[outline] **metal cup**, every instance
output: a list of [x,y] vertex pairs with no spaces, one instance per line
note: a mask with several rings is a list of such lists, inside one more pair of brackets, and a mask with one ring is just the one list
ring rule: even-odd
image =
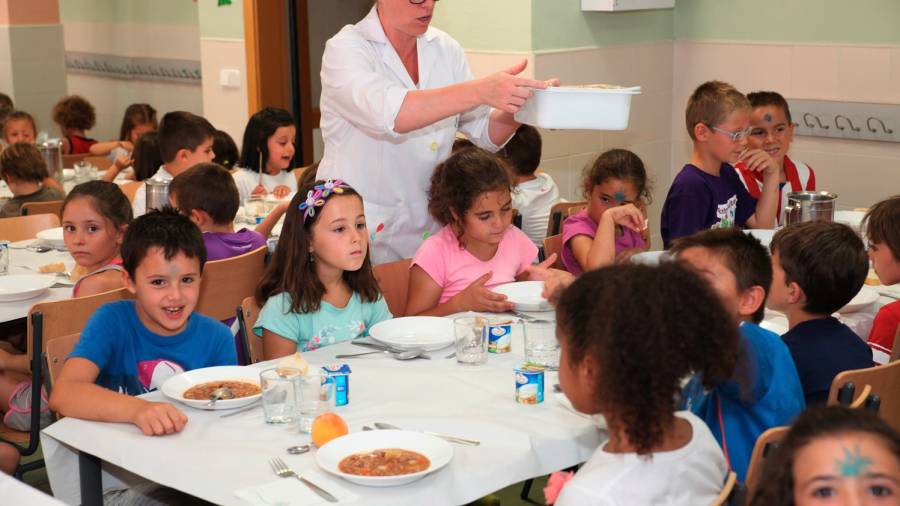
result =
[[168,196],[170,180],[157,178],[153,178],[145,181],[146,201],[146,207],[147,211],[154,209],[160,210],[165,206],[169,204]]
[[824,221],[833,221],[836,202],[838,195],[827,191],[802,191],[800,192],[792,192],[787,195],[788,202],[783,211],[783,218],[782,223],[786,226],[793,224],[817,220]]

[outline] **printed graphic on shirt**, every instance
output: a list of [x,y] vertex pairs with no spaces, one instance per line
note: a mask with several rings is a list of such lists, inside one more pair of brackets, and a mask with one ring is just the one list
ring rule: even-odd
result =
[[312,351],[322,347],[353,339],[365,333],[366,329],[365,322],[358,320],[354,320],[342,325],[329,325],[322,328],[303,345],[303,351]]
[[735,221],[737,202],[737,195],[733,195],[724,204],[718,205],[717,204],[716,215],[717,222],[713,224],[710,228],[714,229],[721,228],[729,228],[734,227]]
[[185,372],[182,366],[172,361],[163,359],[154,359],[156,360],[140,361],[137,366],[138,372],[138,379],[145,392],[156,390],[169,378]]

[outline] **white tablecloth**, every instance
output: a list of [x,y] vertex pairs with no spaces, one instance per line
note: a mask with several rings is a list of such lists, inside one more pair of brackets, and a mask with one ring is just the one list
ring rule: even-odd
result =
[[40,506],[61,506],[65,504],[24,483],[10,476],[0,472],[0,496],[2,504],[11,506],[15,505]]
[[[68,252],[53,250],[41,253],[28,249],[22,249],[25,245],[32,244],[33,240],[11,243],[10,254],[10,274],[36,274],[39,266],[63,261],[70,273],[75,261]],[[30,308],[36,303],[66,299],[72,296],[72,286],[65,287],[51,288],[42,295],[30,299],[8,302],[0,302],[0,323],[26,317]]]
[[[454,457],[446,468],[412,484],[389,488],[369,488],[338,480],[339,486],[359,496],[358,505],[452,505],[466,503],[511,484],[585,461],[604,437],[587,418],[562,407],[551,390],[557,376],[549,373],[545,379],[545,402],[536,406],[515,403],[513,367],[523,362],[521,335],[515,334],[512,353],[490,356],[487,366],[459,366],[454,359],[443,359],[451,349],[430,353],[434,359],[400,362],[383,355],[351,359],[350,404],[336,409],[354,432],[376,421],[393,423],[404,428],[436,431],[482,441],[479,447],[453,445]],[[233,505],[245,504],[233,494],[233,490],[263,485],[277,480],[267,464],[270,457],[279,456],[300,473],[316,468],[313,454],[294,456],[285,453],[286,446],[306,443],[309,436],[264,423],[261,408],[230,418],[220,419],[221,412],[206,412],[183,407],[190,420],[183,432],[167,437],[144,437],[134,425],[91,422],[67,417],[45,429],[41,436],[48,473],[55,496],[70,504],[79,504],[80,497],[76,448],[104,459],[104,487],[120,472],[106,462],[164,485],[169,486],[218,504]],[[363,350],[347,342],[304,354],[313,365],[332,362],[335,354]],[[151,393],[146,397],[160,401],[161,393]]]

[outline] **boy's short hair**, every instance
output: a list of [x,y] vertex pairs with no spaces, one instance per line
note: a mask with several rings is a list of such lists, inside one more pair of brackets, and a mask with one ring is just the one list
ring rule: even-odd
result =
[[521,125],[503,148],[498,154],[500,158],[506,161],[513,173],[520,176],[525,176],[532,175],[538,168],[540,164],[542,148],[542,140],[540,134],[537,129],[529,125]]
[[0,173],[4,179],[11,178],[23,182],[41,182],[49,176],[47,169],[46,162],[37,148],[32,144],[25,142],[20,142],[7,147],[0,155]]
[[187,216],[194,210],[199,210],[207,213],[217,226],[232,223],[240,206],[238,189],[231,174],[223,167],[214,163],[202,163],[194,166],[174,178],[171,182],[169,188],[169,194],[174,197],[177,203],[178,211]]
[[56,104],[53,110],[53,121],[65,128],[70,128],[84,130],[88,130],[94,127],[96,119],[95,110],[93,106],[85,99],[79,95],[63,96]]
[[14,109],[14,105],[12,100],[8,95],[4,93],[0,93],[0,110],[6,109],[10,110]]
[[162,249],[166,260],[170,260],[179,252],[190,258],[198,258],[201,273],[206,262],[207,254],[201,231],[191,220],[169,206],[165,206],[162,210],[152,210],[133,221],[126,231],[120,251],[124,269],[133,280],[138,267],[147,255],[149,250],[154,247]]
[[27,120],[31,125],[36,136],[37,134],[37,130],[36,123],[33,117],[28,112],[20,110],[13,110],[8,112],[0,125],[3,129],[1,133],[5,135],[5,125],[12,121],[17,120]]
[[213,139],[213,149],[215,156],[214,162],[219,165],[228,169],[236,167],[240,159],[239,151],[232,137],[226,132],[222,130],[216,130]]
[[[719,257],[726,268],[734,274],[737,282],[737,289],[741,293],[755,286],[759,286],[763,288],[765,295],[768,295],[772,280],[772,266],[768,252],[758,239],[735,228],[715,229],[700,231],[690,236],[682,237],[675,241],[670,251],[676,256],[688,249],[696,247],[703,248]],[[753,323],[758,323],[763,320],[765,309],[764,302],[752,316]]]
[[700,123],[711,126],[718,125],[725,121],[730,114],[737,110],[750,108],[750,104],[746,97],[730,84],[716,80],[703,83],[693,92],[688,101],[685,114],[687,130],[692,140],[696,140],[694,133],[694,126]]
[[777,256],[785,275],[785,283],[797,282],[807,299],[803,310],[810,313],[830,315],[844,306],[860,291],[868,272],[869,262],[862,239],[849,227],[840,223],[813,221],[788,226],[778,231],[773,238],[771,245],[772,254]]
[[889,248],[895,260],[900,261],[900,194],[877,203],[868,210],[864,218],[862,226],[865,231],[866,237],[869,243],[883,243]]
[[173,162],[179,150],[186,149],[193,152],[203,143],[214,137],[215,129],[209,121],[202,117],[186,111],[174,111],[165,114],[159,124],[158,130],[160,150],[164,163]]
[[792,120],[791,114],[788,103],[782,95],[773,91],[758,91],[756,92],[751,92],[746,96],[752,108],[755,108],[769,106],[780,108],[782,109],[787,120],[790,124]]

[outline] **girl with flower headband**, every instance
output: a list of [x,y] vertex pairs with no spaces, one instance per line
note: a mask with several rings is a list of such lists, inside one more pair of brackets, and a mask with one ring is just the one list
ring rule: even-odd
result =
[[278,245],[255,294],[257,303],[263,306],[253,331],[263,338],[265,359],[271,359],[352,339],[366,334],[372,325],[392,317],[380,292],[372,270],[368,245],[369,237],[361,197],[354,189],[339,179],[315,181],[301,189],[292,200],[288,209]]
[[[444,226],[438,233],[428,238],[421,246],[413,259],[410,275],[408,314],[442,316],[465,311],[501,312],[511,310],[512,306],[505,296],[491,291],[492,287],[527,278],[526,269],[537,257],[537,248],[523,232],[512,225],[511,176],[494,155],[478,148],[467,148],[457,152],[436,168],[431,179],[429,210],[434,218]],[[556,259],[554,254],[544,264],[549,265]]]

